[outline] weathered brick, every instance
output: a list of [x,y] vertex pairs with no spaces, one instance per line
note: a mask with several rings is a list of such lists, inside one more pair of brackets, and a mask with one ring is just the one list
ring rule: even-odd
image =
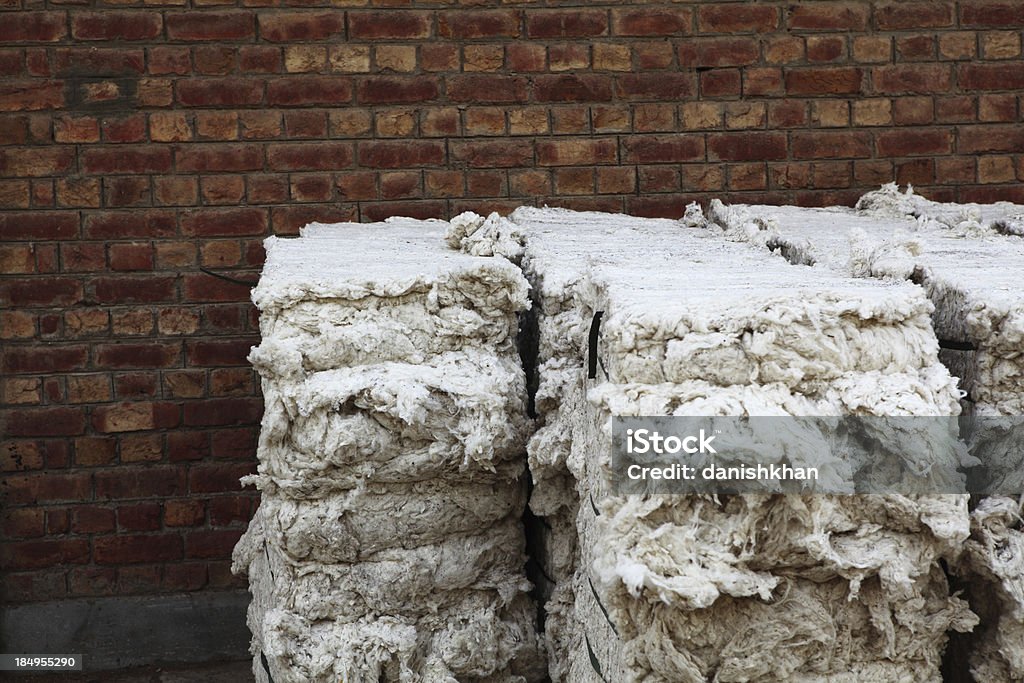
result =
[[758,60],[759,54],[759,46],[757,40],[753,38],[712,38],[687,41],[679,47],[679,61],[682,66],[704,68],[711,67],[740,66],[752,64]]
[[82,283],[76,279],[66,278],[45,278],[36,277],[21,279],[5,279],[0,287],[0,301],[13,307],[52,306],[71,306],[82,301]]
[[170,277],[131,278],[127,277],[104,277],[94,281],[93,286],[95,294],[94,298],[98,303],[111,304],[144,303],[154,303],[172,301],[175,296],[175,279]]
[[73,37],[80,40],[101,40],[105,41],[124,40],[130,41],[155,39],[162,33],[163,25],[161,12],[152,10],[130,10],[128,11],[106,11],[102,12],[84,11],[73,12],[71,16],[71,32]]
[[794,133],[792,139],[792,153],[794,158],[799,159],[860,158],[872,157],[871,138],[870,133],[862,132],[816,132]]
[[255,145],[189,145],[180,147],[175,152],[177,171],[202,172],[247,171],[260,170],[263,166],[263,158],[262,149]]
[[259,105],[263,98],[263,84],[257,80],[249,79],[227,78],[229,79],[194,79],[180,80],[175,83],[175,91],[178,102],[187,107],[224,107]]
[[687,34],[691,32],[693,21],[693,13],[691,9],[683,7],[670,7],[668,8],[618,8],[612,9],[612,30],[615,35],[645,37]]
[[250,12],[230,12],[184,11],[184,12],[167,12],[166,23],[167,36],[171,40],[194,41],[234,41],[252,38],[255,34],[254,14]]
[[572,38],[591,37],[605,35],[608,30],[608,16],[606,10],[596,9],[579,9],[575,8],[571,10],[532,10],[526,14],[527,32],[530,38]]
[[538,141],[536,145],[537,161],[540,166],[572,166],[606,164],[615,163],[617,159],[617,145],[615,139],[587,139],[577,140]]
[[873,80],[875,92],[888,94],[905,93],[928,93],[943,92],[949,90],[951,82],[951,71],[949,67],[937,64],[926,65],[896,65],[873,68]]
[[1024,130],[1019,126],[1009,125],[1011,126],[975,126],[965,127],[960,130],[958,136],[958,151],[962,154],[972,154],[998,152],[1024,153]]
[[624,162],[645,164],[650,163],[666,163],[702,160],[705,154],[705,149],[703,137],[699,135],[689,134],[681,134],[669,136],[637,136],[625,138],[623,145]]
[[387,104],[423,102],[435,99],[440,95],[437,81],[431,78],[417,77],[375,77],[360,81],[357,88],[357,99],[360,103],[369,104]]
[[912,29],[935,28],[943,28],[952,26],[954,18],[953,3],[939,0],[927,2],[906,2],[888,3],[875,8],[875,22],[878,29],[885,31],[895,31]]
[[408,142],[367,142],[359,144],[358,157],[359,165],[375,168],[398,168],[420,166],[438,166],[445,162],[445,147],[442,142],[422,141],[410,141]]
[[634,73],[621,75],[616,78],[615,93],[620,98],[635,100],[671,101],[688,98],[696,93],[696,80],[693,74],[687,73]]
[[[251,424],[255,424],[259,422],[262,411],[262,400],[255,398],[217,398],[185,402],[184,407],[184,421],[187,426],[213,426]],[[246,463],[247,468],[254,466]]]
[[150,237],[168,237],[174,234],[176,227],[176,219],[173,211],[152,209],[148,210],[124,211],[93,213],[87,216],[84,223],[84,235],[92,239],[116,239]]
[[143,174],[168,172],[172,166],[172,156],[170,147],[155,146],[118,147],[94,147],[83,150],[80,155],[80,161],[83,172],[91,174]]
[[545,75],[537,76],[534,80],[534,97],[539,102],[603,102],[612,100],[612,81],[610,77],[604,75],[590,74]]
[[[446,81],[448,99],[453,102],[492,103],[509,103],[526,101],[528,96],[528,82],[526,78],[514,76],[494,75],[462,75],[449,77]],[[536,78],[545,78],[541,76]]]
[[496,37],[506,37],[513,38],[519,36],[519,14],[514,10],[469,10],[467,11],[449,11],[440,13],[438,17],[438,35],[445,38],[460,40]]
[[857,94],[861,92],[862,87],[863,73],[861,69],[853,67],[823,67],[819,68],[809,68],[787,71],[785,75],[785,84],[786,92],[791,95],[822,95]]
[[698,26],[701,33],[726,33],[730,34],[751,32],[761,34],[770,32],[778,27],[778,10],[774,7],[746,4],[728,4],[724,5],[701,5],[698,10]]
[[959,66],[958,82],[963,89],[987,91],[996,90],[1006,90],[1011,91],[1024,89],[1024,69],[1019,64],[1010,63],[1006,64],[972,64]]
[[69,564],[83,564],[89,562],[89,542],[85,539],[43,539],[41,540],[29,540],[10,543],[0,546],[0,568],[6,571],[17,570],[40,569]]
[[[18,437],[46,437],[73,436],[83,434],[85,430],[85,418],[83,410],[79,408],[53,406],[45,408],[30,408],[8,409],[6,417],[5,436],[9,438]],[[54,371],[51,367],[47,371]]]
[[264,209],[240,207],[228,209],[195,209],[184,212],[181,218],[181,225],[182,233],[189,236],[200,236],[205,237],[216,236],[257,235],[265,234],[267,227],[267,215]]
[[526,166],[532,163],[534,151],[531,142],[527,140],[514,139],[507,141],[494,142],[486,141],[458,141],[452,143],[452,154],[454,159],[475,168],[500,167],[513,167]]
[[267,149],[267,162],[270,169],[277,171],[327,170],[343,169],[351,166],[353,159],[353,149],[351,143],[341,142],[326,142],[322,143],[282,143],[269,145]]
[[183,540],[178,534],[160,534],[99,536],[94,540],[93,558],[96,563],[102,565],[119,565],[143,563],[179,561],[183,556]]
[[[67,173],[74,162],[74,150],[70,148],[53,146],[49,147],[38,147],[6,148],[0,149],[0,171],[6,177],[33,177],[61,175]],[[78,128],[81,135],[86,138],[90,135],[88,122],[83,122]]]
[[707,141],[709,161],[738,161],[777,160],[786,158],[787,154],[786,135],[778,133],[721,133],[709,135]]
[[896,157],[922,155],[937,155],[950,154],[952,147],[952,133],[948,130],[901,130],[881,132],[875,137],[879,156],[891,156]]
[[271,80],[267,86],[267,102],[273,106],[337,105],[352,101],[352,84],[346,77],[291,77],[289,78]]
[[384,11],[354,11],[349,14],[349,29],[350,39],[359,40],[394,39],[419,39],[429,37],[431,33],[430,14],[426,12],[399,9]]
[[99,77],[128,77],[142,74],[145,69],[145,60],[144,51],[140,48],[135,49],[127,48],[120,49],[98,48],[58,48],[54,54],[54,69],[56,74],[60,76]]
[[826,2],[822,1],[791,6],[788,11],[788,26],[793,29],[806,30],[866,30],[871,10],[866,2]]
[[4,12],[3,20],[0,24],[0,43],[11,44],[34,42],[54,42],[65,38],[67,34],[67,20],[65,12],[22,11],[17,12]]
[[963,0],[960,4],[961,25],[965,27],[1001,28],[1024,27],[1024,6],[1013,0]]

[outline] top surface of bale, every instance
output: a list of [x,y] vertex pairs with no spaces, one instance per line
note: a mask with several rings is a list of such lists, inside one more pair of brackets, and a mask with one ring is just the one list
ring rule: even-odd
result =
[[444,240],[448,223],[434,220],[424,221],[404,218],[380,223],[311,224],[303,229],[301,239],[268,238],[265,242],[267,257],[260,280],[252,293],[253,302],[262,310],[285,308],[299,301],[311,299],[359,300],[368,297],[393,298],[415,293],[425,294],[438,287],[446,285],[458,290],[461,279],[488,279],[496,290],[504,286],[508,291],[504,296],[507,310],[518,310],[518,299],[525,299],[525,284],[518,269],[504,258],[476,257],[448,248]]
[[753,314],[776,302],[833,304],[866,318],[900,319],[931,310],[920,291],[910,286],[853,279],[837,273],[794,266],[781,259],[743,245],[718,239],[713,233],[686,227],[683,222],[590,212],[520,208],[511,217],[526,233],[528,268],[544,277],[544,293],[585,277],[605,294],[601,297],[611,310],[629,310],[630,317],[659,318],[685,318],[708,321]]

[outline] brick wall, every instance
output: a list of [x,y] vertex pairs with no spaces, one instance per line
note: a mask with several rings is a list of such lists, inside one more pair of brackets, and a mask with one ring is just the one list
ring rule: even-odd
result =
[[0,0],[0,337],[3,343],[3,505],[0,556],[5,601],[19,602],[92,595],[178,591],[233,586],[227,558],[255,503],[236,480],[252,470],[261,401],[245,356],[258,331],[246,287],[202,274],[201,266],[252,279],[261,262],[265,234],[293,234],[309,220],[377,220],[392,214],[439,216],[539,203],[677,217],[687,202],[715,197],[778,203],[847,203],[884,181],[912,182],[933,197],[964,200],[1024,199],[1024,129],[1022,125],[1024,3],[1017,0],[684,3],[445,0],[202,0]]

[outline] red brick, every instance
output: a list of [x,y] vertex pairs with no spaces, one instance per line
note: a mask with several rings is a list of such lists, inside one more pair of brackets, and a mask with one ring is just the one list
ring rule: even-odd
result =
[[208,506],[211,526],[227,526],[240,523],[246,523],[251,519],[252,497],[222,496],[210,500]]
[[839,36],[814,36],[807,38],[806,42],[807,48],[807,57],[808,61],[818,63],[835,61],[845,59],[846,55],[846,43],[844,38]]
[[276,171],[317,170],[331,170],[345,168],[351,166],[353,158],[353,152],[351,143],[336,142],[324,142],[322,143],[282,143],[269,145],[267,149],[267,162],[270,169]]
[[94,281],[95,300],[99,303],[107,304],[152,303],[173,301],[175,297],[175,277],[151,277],[147,278],[131,277],[104,277]]
[[215,458],[252,460],[256,451],[258,428],[248,428],[224,429],[214,432],[211,442],[211,454]]
[[112,532],[116,527],[114,509],[96,506],[78,506],[72,512],[71,529],[76,533],[82,534]]
[[745,4],[730,4],[726,5],[702,5],[698,11],[698,26],[701,33],[766,33],[770,32],[778,27],[778,13],[776,8],[764,6]]
[[205,511],[202,501],[191,499],[169,500],[164,505],[164,523],[169,527],[181,527],[198,526],[202,524],[205,518]]
[[513,76],[495,75],[464,75],[450,77],[446,81],[448,99],[454,102],[490,103],[502,103],[523,102],[527,100],[528,94],[528,82],[526,78]]
[[32,42],[54,42],[65,38],[67,34],[67,20],[64,12],[19,11],[21,12],[5,12],[0,27],[0,43],[13,44]]
[[713,38],[688,41],[681,45],[679,49],[679,61],[682,66],[704,68],[709,67],[740,66],[752,64],[758,60],[759,48],[757,40],[753,38]]
[[102,565],[119,565],[139,563],[166,562],[180,560],[183,555],[183,540],[178,534],[148,534],[146,535],[122,535],[97,537],[94,541],[93,559],[96,563]]
[[539,75],[534,80],[534,97],[539,102],[603,102],[612,100],[612,82],[610,77],[604,75],[588,74],[567,74],[565,75]]
[[532,166],[533,156],[533,144],[528,140],[513,139],[505,141],[457,141],[452,143],[452,155],[455,160],[463,163],[472,168],[509,167]]
[[360,165],[375,168],[398,168],[422,166],[438,166],[444,163],[445,157],[445,146],[443,142],[437,141],[410,141],[408,142],[364,142],[359,144],[359,151],[358,160]]
[[421,77],[379,77],[366,79],[359,82],[357,89],[357,98],[360,103],[369,104],[404,103],[422,102],[435,99],[439,94],[438,83],[432,78]]
[[89,541],[82,539],[74,539],[52,540],[48,539],[8,543],[0,546],[0,568],[6,571],[15,570],[40,569],[69,564],[83,564],[89,562]]
[[196,591],[204,587],[207,583],[207,569],[205,564],[201,562],[190,562],[182,564],[173,564],[165,566],[161,586],[164,591],[174,592],[187,591]]
[[863,158],[872,156],[870,133],[864,132],[816,132],[794,133],[792,137],[792,149],[793,157],[797,159]]
[[59,108],[64,105],[64,83],[60,81],[20,81],[9,79],[5,79],[0,85],[0,111],[34,111]]
[[117,508],[117,523],[119,530],[133,532],[157,531],[161,526],[161,506],[156,503],[140,503],[129,505],[122,505]]
[[[91,498],[92,482],[92,474],[82,472],[69,474],[49,472],[14,477],[9,475],[5,480],[8,485],[5,504],[12,505],[42,504],[60,502],[80,502]],[[62,411],[71,409],[55,409],[50,411],[53,415],[52,420],[59,420]]]
[[615,139],[575,139],[573,140],[538,141],[536,147],[538,164],[542,166],[567,166],[605,164],[615,163],[617,159],[617,145]]
[[574,38],[598,36],[607,34],[608,28],[608,16],[606,10],[596,9],[575,9],[569,10],[532,10],[526,14],[527,32],[530,38]]
[[690,33],[693,20],[693,12],[688,8],[617,8],[612,10],[612,25],[613,33],[623,36],[632,36],[643,37],[676,35]]
[[965,27],[987,27],[1003,29],[1014,27],[1024,27],[1024,6],[1014,0],[962,0],[960,4],[961,25]]
[[260,36],[263,40],[274,42],[289,42],[293,41],[306,42],[326,40],[344,34],[344,15],[340,12],[306,12],[302,13],[274,12],[266,12],[259,16]]
[[250,12],[179,11],[167,13],[166,23],[167,35],[170,40],[195,41],[235,41],[255,36],[254,15]]
[[27,147],[0,149],[0,170],[4,177],[33,177],[61,175],[68,172],[74,161],[74,149],[64,147]]
[[[250,286],[226,281],[222,279],[204,274],[187,274],[184,279],[183,297],[185,301],[198,302],[227,301],[248,301]],[[237,279],[246,279],[238,274]]]
[[255,398],[220,398],[186,402],[184,406],[184,417],[186,426],[212,426],[254,424],[258,422],[262,413],[262,400]]
[[96,357],[95,365],[99,368],[142,368],[169,367],[176,364],[180,358],[180,345],[176,343],[131,343],[129,344],[105,344],[97,346],[95,351]]
[[893,156],[938,155],[950,154],[952,147],[952,133],[947,130],[901,130],[881,132],[876,136],[876,143],[879,156]]
[[49,345],[36,347],[8,347],[2,358],[3,372],[16,374],[57,372],[67,372],[84,368],[87,362],[88,352],[85,346],[64,346]]
[[704,141],[702,136],[698,134],[681,134],[669,136],[637,136],[626,138],[624,142],[624,161],[631,163],[665,163],[702,160],[705,154]]
[[863,74],[861,69],[849,67],[810,68],[787,71],[785,75],[786,92],[791,95],[857,94],[861,92],[862,78]]
[[886,4],[875,8],[875,20],[877,28],[884,31],[894,31],[912,29],[935,28],[942,28],[952,26],[954,14],[952,3],[940,1],[928,2],[903,2]]
[[68,239],[76,236],[78,229],[78,219],[76,214],[71,212],[34,211],[32,212],[0,212],[0,233],[8,240],[53,240]]
[[349,13],[349,37],[353,40],[407,39],[429,38],[431,31],[431,17],[429,13],[402,9],[379,11],[358,11]]
[[35,277],[22,279],[5,279],[0,286],[0,301],[12,307],[55,306],[71,306],[81,301],[83,294],[82,283],[74,279],[66,278],[41,278]]
[[[149,372],[141,372],[137,373],[119,373],[114,376],[115,390],[118,399],[142,399],[155,397],[157,392],[157,376]],[[122,440],[122,461],[149,459],[159,459],[159,443],[154,447],[150,440],[144,443],[140,441],[136,442],[130,442]],[[157,458],[125,457],[130,450],[142,451],[149,455],[156,450]]]
[[[59,407],[19,409],[8,409],[6,416],[5,434],[6,438],[17,437],[70,436],[84,434],[85,424],[85,417],[81,408]],[[7,366],[11,361],[5,358],[3,365]],[[51,367],[46,369],[51,372],[55,369]]]
[[111,271],[129,271],[152,270],[153,266],[153,249],[151,244],[115,244],[110,246],[109,253]]
[[937,64],[927,65],[896,65],[880,67],[873,69],[874,90],[878,93],[928,93],[947,92],[951,85],[950,67]]
[[127,116],[103,118],[103,131],[104,139],[108,142],[123,143],[139,142],[145,140],[146,126],[146,117],[141,113]]
[[188,367],[211,367],[241,365],[248,366],[247,357],[252,347],[259,342],[258,338],[247,339],[187,342],[186,347],[186,355]]
[[332,183],[329,177],[316,175],[293,176],[290,188],[292,199],[299,202],[322,202],[329,201],[332,196]]
[[175,87],[178,102],[186,106],[195,107],[209,106],[214,107],[229,107],[261,104],[263,97],[263,84],[255,79],[228,79],[191,79],[177,81]]
[[85,236],[90,239],[156,238],[173,236],[176,231],[176,219],[173,211],[152,209],[143,210],[94,213],[86,217],[84,225]]
[[142,10],[107,12],[94,12],[77,10],[71,14],[71,31],[74,38],[81,40],[101,40],[105,41],[124,40],[146,40],[156,38],[161,34],[163,25],[160,11],[154,10]]
[[185,46],[162,46],[152,48],[148,50],[149,62],[149,72],[154,75],[183,75],[191,72],[190,49]]
[[177,171],[198,172],[249,171],[261,170],[263,166],[263,158],[262,149],[256,145],[214,145],[186,145],[175,149]]
[[1000,90],[1012,91],[1024,89],[1024,67],[1016,63],[990,64],[972,64],[959,66],[959,84],[962,89],[987,91]]
[[742,161],[779,160],[786,158],[787,154],[786,135],[779,133],[721,133],[709,135],[707,140],[709,161]]
[[208,559],[229,558],[243,531],[244,530],[205,530],[189,532],[186,537],[185,556],[190,559]]
[[205,464],[191,467],[189,481],[191,493],[218,493],[241,490],[239,478],[255,473],[255,463],[231,463],[229,464]]
[[972,154],[992,152],[1001,152],[1024,153],[1024,128],[1018,125],[1010,125],[1008,126],[974,126],[964,127],[959,130],[958,143],[958,152],[962,154]]
[[354,206],[344,205],[329,205],[325,206],[305,205],[293,205],[291,206],[275,207],[271,213],[272,232],[276,235],[298,235],[300,227],[312,222],[318,222],[329,223],[358,221],[358,216]]
[[519,33],[519,13],[513,10],[472,10],[441,12],[438,18],[438,35],[445,38],[461,40],[494,37],[517,37]]
[[0,524],[0,529],[6,538],[10,539],[19,538],[36,538],[44,535],[44,517],[43,510],[35,508],[22,508],[6,510]]
[[935,39],[931,36],[921,35],[923,36],[906,36],[897,38],[896,43],[896,49],[898,54],[902,60],[906,61],[919,60],[917,61],[933,59],[935,54]]
[[791,29],[812,30],[866,30],[871,10],[865,2],[823,2],[822,1],[790,6],[788,24]]
[[264,209],[242,207],[238,208],[211,209],[195,209],[184,212],[181,218],[181,227],[183,235],[204,237],[217,236],[258,235],[265,234],[267,227],[267,215]]
[[167,147],[151,147],[94,147],[83,150],[80,155],[80,161],[84,172],[92,174],[133,174],[166,173],[172,168],[171,150]]
[[104,185],[106,206],[113,207],[143,206],[151,204],[150,193],[150,182],[147,176],[116,176],[106,178]]
[[324,76],[310,77],[291,76],[287,78],[275,79],[268,82],[267,89],[267,103],[274,106],[336,105],[350,102],[352,98],[352,83],[347,77],[328,77]]
[[243,46],[239,52],[239,62],[241,70],[246,73],[277,73],[281,71],[283,63],[281,49],[276,47],[258,45],[260,46]]
[[616,82],[616,95],[621,98],[635,100],[671,101],[688,98],[696,93],[696,80],[693,74],[685,73],[635,73],[618,76]]
[[135,76],[143,73],[145,69],[145,57],[142,49],[70,48],[60,48],[55,51],[54,60],[55,72],[60,76],[101,77]]

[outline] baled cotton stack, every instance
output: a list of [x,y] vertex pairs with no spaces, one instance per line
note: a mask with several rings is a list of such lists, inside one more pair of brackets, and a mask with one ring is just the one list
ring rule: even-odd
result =
[[[1012,227],[1024,207],[1010,204],[978,205],[939,204],[889,185],[860,199],[856,208],[801,209],[790,207],[713,205],[711,218],[730,234],[783,252],[802,263],[819,263],[836,270],[849,270],[861,276],[918,281],[935,306],[933,322],[938,337],[948,342],[940,355],[970,397],[966,407],[982,419],[1024,415],[1024,297],[1018,280],[1024,268],[1024,241]],[[1024,545],[1019,500],[996,495],[979,500],[971,513],[971,536],[956,567],[982,620],[970,643],[970,668],[977,683],[1024,680]],[[975,444],[987,441],[985,456],[990,490],[995,493],[1021,492],[1024,481],[1020,459],[1022,448],[1018,430],[1000,436],[998,423],[982,422],[990,426],[973,436]]]
[[261,374],[265,409],[258,451],[261,507],[235,552],[235,569],[248,574],[253,598],[249,613],[256,679],[278,683],[410,681],[533,681],[543,676],[543,664],[524,567],[524,448],[529,426],[525,411],[525,381],[516,346],[517,314],[528,305],[527,284],[517,267],[502,257],[475,257],[444,246],[445,222],[404,219],[377,225],[308,225],[300,239],[268,239],[265,270],[252,296],[260,311],[262,341],[249,358]]
[[[788,264],[782,259],[689,227],[703,221],[693,209],[682,222],[636,219],[615,215],[520,208],[511,217],[526,239],[522,265],[532,286],[540,336],[537,408],[542,424],[527,448],[535,485],[530,506],[551,525],[545,566],[554,584],[546,625],[551,675],[555,681],[758,681],[937,681],[947,630],[969,630],[974,616],[951,593],[938,563],[968,536],[966,502],[963,496],[871,497],[736,495],[618,495],[610,482],[609,421],[615,415],[950,415],[959,410],[954,381],[936,360],[937,344],[929,326],[930,304],[914,285],[888,286]],[[588,338],[600,312],[598,378],[587,379]],[[937,465],[957,467],[957,452],[934,453]]]

